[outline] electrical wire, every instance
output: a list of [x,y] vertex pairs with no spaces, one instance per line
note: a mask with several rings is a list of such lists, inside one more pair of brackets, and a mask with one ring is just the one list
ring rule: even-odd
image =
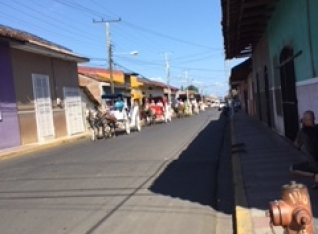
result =
[[[35,17],[42,20],[40,21],[43,21],[49,23],[54,26],[58,27],[60,30],[61,26],[68,26],[67,31],[67,32],[71,32],[71,31],[77,35],[81,36],[81,38],[86,38],[90,40],[95,40],[96,38],[86,34],[88,33],[81,29],[79,29],[74,27],[74,25],[68,24],[66,22],[47,15],[46,17],[50,18],[54,20],[49,22],[45,20],[42,19],[44,18],[41,18]],[[30,9],[32,11],[37,13],[42,16],[43,16],[43,12],[31,7],[27,4],[24,4],[15,0],[11,0],[11,2],[14,2],[22,6],[26,9]],[[12,8],[17,11],[22,12],[22,11],[19,10],[8,5],[4,3],[0,3]],[[62,24],[58,25],[54,24],[51,22],[59,22]],[[34,17],[34,15],[31,15],[27,13],[23,12],[24,14]],[[78,34],[79,32],[84,33],[82,34]]]
[[[223,50],[220,48],[214,48],[207,46],[194,43],[178,38],[167,35],[157,32],[154,31],[150,29],[145,28],[141,26],[136,25],[128,22],[128,21],[123,20],[120,22],[122,22],[128,26],[151,34],[166,38],[172,40],[180,42],[194,46],[206,48],[213,50]],[[100,14],[102,13],[90,9],[80,4],[78,4],[64,0],[53,0],[55,1],[66,6],[73,8],[75,8],[83,12],[89,13],[93,15],[95,14],[96,15],[103,18],[103,14]]]
[[[127,28],[116,27],[111,31],[116,34],[112,35],[117,43],[111,43],[117,47],[127,49],[121,45],[124,43],[118,43],[119,39],[118,38],[124,38],[136,44],[148,45],[149,51],[156,49],[160,49],[160,51],[165,51],[156,43],[152,43],[153,40],[145,35],[153,35],[157,38],[163,38],[184,43],[192,46],[205,48],[206,52],[206,57],[202,52],[200,53],[168,59],[173,63],[177,62],[178,66],[171,66],[171,75],[178,69],[185,69],[182,64],[195,62],[208,59],[214,56],[210,51],[220,51],[224,49],[214,48],[187,41],[179,38],[166,35],[147,28],[130,23],[126,21],[122,21],[122,25]],[[18,22],[27,25],[32,25],[36,28],[49,32],[55,36],[58,35],[64,38],[75,39],[77,43],[93,48],[94,42],[96,45],[96,39],[82,30],[53,17],[47,17],[55,20],[53,21],[43,20],[43,19],[25,12],[14,7],[4,3],[7,7],[14,8],[17,12],[22,13],[46,22],[49,25],[61,28],[62,26],[67,30],[63,30],[64,34],[50,30],[28,22],[23,21],[17,17],[16,17],[0,12],[0,14],[7,16],[9,18],[14,19]],[[146,67],[150,70],[157,70],[163,72],[164,70],[164,61],[159,60],[147,61],[132,59],[121,56],[115,56],[117,60],[123,60],[138,67],[142,70]],[[108,15],[87,7],[83,5],[65,0],[52,0],[55,2],[63,5],[75,11],[79,11],[87,15],[102,17]],[[187,65],[187,69],[198,71],[215,72],[226,72],[226,70],[217,70],[191,67]],[[93,54],[91,49],[91,55],[85,57],[91,57],[92,60],[99,61],[107,61],[107,59],[101,58],[94,58]],[[21,3],[24,7],[24,9],[29,9],[35,12],[40,13],[40,11],[25,4]],[[72,35],[79,35],[81,39],[68,36],[65,35],[72,32]],[[101,4],[96,3],[94,0],[89,1],[92,2],[104,9]],[[205,77],[201,79],[212,79]],[[100,46],[99,44],[98,51],[100,51]],[[39,6],[38,4],[31,0],[35,4]],[[16,4],[17,0],[13,0]],[[57,23],[61,23],[61,25],[55,24]]]

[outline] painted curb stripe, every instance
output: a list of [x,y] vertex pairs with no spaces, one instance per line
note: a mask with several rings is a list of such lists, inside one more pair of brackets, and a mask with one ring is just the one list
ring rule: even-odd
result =
[[[244,186],[244,182],[242,174],[241,164],[240,157],[239,153],[232,153],[232,164],[234,188],[235,216],[235,229],[236,227],[235,234],[250,234],[254,233],[253,230],[252,220],[251,215],[249,210]],[[231,125],[231,137],[232,145],[237,144],[235,132],[234,121],[232,117],[230,121]]]
[[11,151],[0,153],[0,160],[4,160],[12,157],[19,156],[25,154],[34,152],[46,149],[51,148],[58,145],[66,143],[70,143],[81,139],[88,138],[89,136],[88,132],[87,134],[83,134],[79,136],[74,136],[70,138],[66,139],[57,139],[51,142],[50,142],[32,146],[31,147],[26,149],[24,148],[18,149]]

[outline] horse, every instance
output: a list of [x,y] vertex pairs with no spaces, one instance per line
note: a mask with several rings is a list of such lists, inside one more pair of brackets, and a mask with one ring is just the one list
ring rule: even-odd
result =
[[101,128],[102,130],[102,135],[104,139],[105,139],[112,136],[112,133],[115,137],[115,132],[116,118],[115,118],[111,115],[106,113],[106,114],[96,110],[89,110],[87,118],[87,121],[91,130],[91,138],[93,141],[98,138],[100,130]]
[[146,126],[150,126],[154,124],[155,124],[155,122],[156,116],[154,111],[150,108],[148,107],[150,106],[144,106],[140,112],[142,122],[144,122]]
[[185,107],[184,105],[180,105],[180,104],[174,108],[174,110],[176,114],[177,118],[183,118],[185,113]]

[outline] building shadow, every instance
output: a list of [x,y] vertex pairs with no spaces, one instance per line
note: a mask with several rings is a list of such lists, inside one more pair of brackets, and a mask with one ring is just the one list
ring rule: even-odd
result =
[[[219,119],[210,122],[197,136],[179,156],[177,159],[171,161],[164,170],[153,183],[149,189],[154,193],[189,201],[213,208],[218,211],[217,203],[218,191],[217,187],[219,183],[218,178],[220,157],[229,157],[229,154],[225,156],[221,154],[224,138],[226,134],[227,122],[227,117],[221,114]],[[231,180],[226,186],[233,187]],[[231,208],[226,211],[228,213],[232,213],[232,205]],[[226,177],[231,177],[231,175],[227,173]],[[232,198],[232,194],[228,195]]]
[[[235,156],[239,159],[240,171],[236,172],[236,176],[242,177],[239,183],[241,187],[235,192],[241,197],[236,201],[236,205],[244,208],[257,210],[265,219],[265,213],[269,208],[269,202],[282,199],[282,189],[284,185],[289,185],[291,181],[304,185],[308,188],[314,220],[314,233],[318,232],[317,224],[318,210],[318,195],[317,190],[310,189],[313,183],[313,178],[307,177],[295,176],[290,173],[290,166],[295,163],[299,163],[308,160],[307,156],[302,151],[297,149],[290,140],[284,136],[277,133],[257,119],[250,116],[242,112],[238,112],[235,117],[234,121],[233,128],[237,142],[241,143],[241,147],[237,147],[237,144],[233,144],[233,149],[244,149],[239,152],[234,150],[233,160]],[[296,201],[303,198],[295,196]],[[266,219],[269,223],[269,218]]]

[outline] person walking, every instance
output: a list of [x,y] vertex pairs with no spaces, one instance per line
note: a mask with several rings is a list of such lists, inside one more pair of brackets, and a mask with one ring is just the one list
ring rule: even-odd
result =
[[303,114],[301,121],[303,127],[300,129],[294,142],[294,145],[299,149],[303,149],[308,157],[308,160],[303,162],[291,165],[290,169],[291,173],[302,176],[312,177],[314,179],[314,183],[312,187],[314,189],[318,189],[318,129],[315,123],[315,119],[314,112],[310,110],[306,110]]

